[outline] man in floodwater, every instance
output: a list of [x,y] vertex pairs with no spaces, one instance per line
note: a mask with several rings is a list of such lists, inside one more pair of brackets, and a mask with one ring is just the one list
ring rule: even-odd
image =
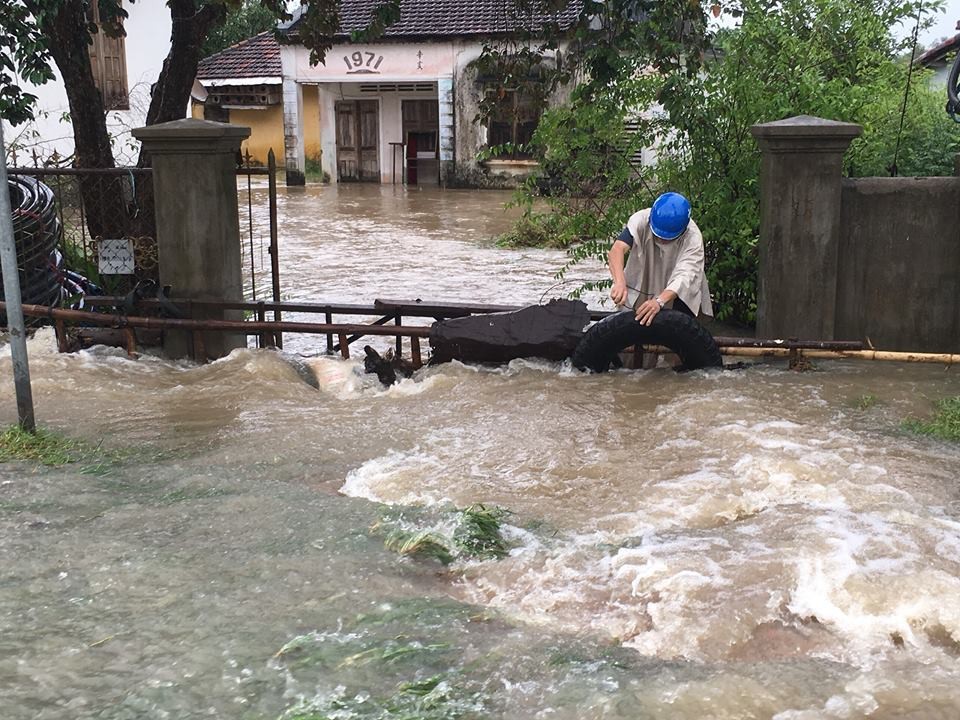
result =
[[608,253],[608,264],[613,281],[610,296],[618,306],[630,306],[635,310],[637,321],[649,326],[657,314],[666,306],[696,317],[700,313],[709,316],[713,314],[704,267],[704,251],[702,234],[691,216],[691,205],[683,195],[671,191],[659,196],[651,207],[634,213]]

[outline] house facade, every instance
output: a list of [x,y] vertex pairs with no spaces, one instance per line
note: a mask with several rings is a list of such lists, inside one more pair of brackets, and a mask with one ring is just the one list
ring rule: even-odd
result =
[[[251,135],[241,146],[241,153],[250,156],[252,164],[265,165],[269,151],[273,148],[278,163],[283,163],[284,150],[282,90],[282,71],[280,57],[280,46],[272,32],[265,32],[236,44],[200,61],[192,94],[191,113],[194,118],[224,122],[250,127]],[[319,158],[319,106],[314,88],[308,88],[304,97],[304,126],[303,147],[306,159]]]
[[[517,26],[508,2],[489,0],[467,3],[450,0],[402,0],[401,17],[374,42],[353,42],[351,33],[365,29],[378,0],[344,0],[341,6],[341,30],[322,64],[310,65],[310,51],[300,42],[298,30],[304,10],[298,8],[290,21],[279,27],[279,101],[270,100],[255,111],[237,93],[225,103],[222,91],[218,102],[229,111],[229,123],[246,121],[254,130],[250,148],[269,141],[286,167],[288,183],[302,183],[308,162],[337,182],[407,183],[452,186],[504,186],[533,168],[533,162],[521,156],[477,162],[477,153],[487,146],[529,141],[542,109],[522,92],[497,87],[497,109],[485,123],[477,122],[481,99],[494,88],[491,78],[484,78],[476,65],[486,43],[514,34]],[[215,104],[218,89],[262,85],[264,97],[276,97],[275,66],[256,69],[238,62],[231,71],[232,58],[243,49],[238,45],[202,62],[198,79],[207,95],[206,109]],[[578,0],[543,20],[569,26],[581,11]],[[251,123],[250,111],[269,121],[270,129]],[[266,45],[275,39],[266,34],[259,53],[268,53]],[[547,104],[563,101],[563,93],[554,93]],[[282,112],[279,132],[276,118]],[[208,108],[207,117],[218,119]]]

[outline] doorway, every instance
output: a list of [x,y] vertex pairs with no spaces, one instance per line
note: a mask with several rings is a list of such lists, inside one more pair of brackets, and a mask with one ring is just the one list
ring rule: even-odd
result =
[[438,98],[421,100],[403,100],[401,106],[403,139],[406,145],[407,184],[439,184],[439,109]]
[[337,153],[337,173],[339,182],[380,182],[379,155],[379,106],[377,100],[357,100],[335,102]]

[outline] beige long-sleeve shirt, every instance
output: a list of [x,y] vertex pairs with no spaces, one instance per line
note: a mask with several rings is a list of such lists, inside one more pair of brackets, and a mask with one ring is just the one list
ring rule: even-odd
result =
[[690,221],[686,231],[677,239],[667,242],[658,239],[653,235],[649,221],[650,209],[644,209],[632,215],[626,226],[634,240],[624,270],[628,296],[628,304],[634,308],[665,289],[672,290],[695,314],[714,315],[704,268],[704,251],[702,234],[694,221]]

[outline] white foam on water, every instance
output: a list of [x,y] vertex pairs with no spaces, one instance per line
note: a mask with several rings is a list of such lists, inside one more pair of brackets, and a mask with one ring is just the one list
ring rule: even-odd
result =
[[[919,501],[890,470],[884,453],[865,449],[853,432],[833,426],[815,436],[800,422],[777,420],[722,422],[691,439],[683,430],[653,450],[663,454],[661,475],[648,478],[640,490],[624,494],[625,508],[610,512],[546,545],[525,549],[498,563],[487,563],[465,576],[459,590],[471,601],[489,604],[524,620],[574,632],[587,630],[612,637],[650,657],[708,659],[813,656],[864,665],[893,653],[908,651],[917,659],[944,658],[943,640],[960,644],[960,558],[960,526]],[[703,455],[700,468],[680,473],[683,463],[670,456],[687,452]]]
[[442,492],[443,484],[431,481],[438,476],[446,477],[447,472],[443,463],[437,458],[418,449],[410,451],[393,451],[384,456],[369,460],[356,469],[349,472],[340,490],[343,495],[362,498],[390,505],[398,504],[413,505],[441,505],[449,503],[450,499]]

